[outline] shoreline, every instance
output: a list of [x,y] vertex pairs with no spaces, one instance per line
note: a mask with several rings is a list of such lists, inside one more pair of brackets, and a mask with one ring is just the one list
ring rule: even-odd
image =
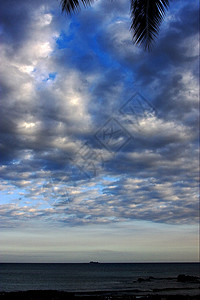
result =
[[18,291],[8,292],[0,291],[0,299],[7,300],[16,299],[25,300],[65,300],[78,300],[85,299],[108,300],[120,299],[129,300],[137,300],[135,299],[142,300],[173,300],[177,299],[190,300],[199,300],[199,293],[193,295],[187,294],[178,293],[178,291],[173,289],[169,289],[175,293],[170,293],[165,290],[165,294],[163,288],[161,295],[158,290],[150,293],[144,292],[137,290],[132,290],[110,291],[99,291],[77,292],[72,292],[53,290],[36,290]]

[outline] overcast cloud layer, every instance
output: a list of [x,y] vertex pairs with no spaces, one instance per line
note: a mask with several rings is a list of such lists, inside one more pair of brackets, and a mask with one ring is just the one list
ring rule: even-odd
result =
[[1,223],[3,228],[27,226],[28,221],[43,221],[71,226],[87,224],[105,224],[138,220],[172,224],[194,224],[198,222],[198,25],[198,9],[196,1],[175,1],[168,12],[155,47],[151,53],[147,53],[132,44],[130,28],[129,3],[125,4],[123,0],[113,1],[98,1],[90,8],[81,10],[78,15],[70,17],[61,14],[61,9],[57,0],[39,1],[7,0],[1,2],[0,14],[1,50],[0,82],[1,86],[0,115],[0,159]]

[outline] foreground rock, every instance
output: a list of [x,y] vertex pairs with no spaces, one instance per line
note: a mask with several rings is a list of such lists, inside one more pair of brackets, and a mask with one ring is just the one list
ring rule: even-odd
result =
[[179,276],[178,274],[177,281],[180,282],[199,282],[199,277],[195,276],[186,275],[184,274],[180,274]]

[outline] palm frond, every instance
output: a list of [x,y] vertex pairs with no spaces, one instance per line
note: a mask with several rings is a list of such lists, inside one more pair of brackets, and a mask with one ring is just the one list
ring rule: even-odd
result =
[[80,6],[82,3],[84,7],[91,5],[94,0],[61,0],[60,3],[62,7],[62,11],[64,12],[64,10],[67,14],[71,14],[72,12],[76,12],[80,10]]
[[139,45],[144,46],[145,50],[150,50],[159,32],[160,25],[169,6],[169,0],[131,0],[131,20],[132,18],[131,30],[133,30],[133,39],[135,43]]

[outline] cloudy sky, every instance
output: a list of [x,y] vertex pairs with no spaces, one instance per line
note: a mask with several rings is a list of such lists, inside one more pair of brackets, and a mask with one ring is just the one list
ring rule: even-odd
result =
[[191,261],[198,261],[198,51],[198,1],[172,1],[153,51],[149,53],[133,45],[130,29],[129,0],[96,1],[92,7],[81,10],[77,15],[69,16],[62,14],[58,0],[3,0],[0,9],[1,59],[0,78],[1,88],[0,111],[0,166],[1,262],[87,262],[94,259],[104,262]]

